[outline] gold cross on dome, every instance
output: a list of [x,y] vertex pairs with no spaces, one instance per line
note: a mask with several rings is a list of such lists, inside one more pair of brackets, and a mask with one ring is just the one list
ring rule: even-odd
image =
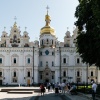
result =
[[27,28],[28,27],[25,27],[25,32]]
[[47,10],[47,15],[48,13],[49,5],[48,7],[48,4],[46,8]]
[[67,27],[67,32],[69,28],[70,27]]
[[16,15],[14,18],[15,22],[16,22],[17,19]]
[[4,27],[4,32],[6,28],[7,27]]

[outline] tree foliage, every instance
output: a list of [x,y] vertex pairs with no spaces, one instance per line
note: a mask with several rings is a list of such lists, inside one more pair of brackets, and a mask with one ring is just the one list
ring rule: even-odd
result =
[[95,64],[96,66],[100,66],[100,0],[79,0],[79,5],[76,7],[75,16],[77,18],[77,22],[76,20],[75,24],[78,28],[79,29],[78,34],[76,45],[77,47],[77,53],[78,51],[83,60],[83,62],[89,63],[90,65]]

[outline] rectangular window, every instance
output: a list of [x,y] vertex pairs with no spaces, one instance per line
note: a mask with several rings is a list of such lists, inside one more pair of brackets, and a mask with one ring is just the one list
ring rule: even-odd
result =
[[0,64],[2,64],[2,58],[0,58]]
[[28,58],[27,61],[28,64],[30,64],[30,58]]
[[66,58],[63,58],[63,62],[65,65],[66,61]]
[[16,64],[16,58],[14,58],[14,64]]

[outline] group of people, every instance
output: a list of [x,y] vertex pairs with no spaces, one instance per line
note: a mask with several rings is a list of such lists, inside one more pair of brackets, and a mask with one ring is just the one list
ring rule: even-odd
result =
[[69,93],[73,94],[73,93],[77,94],[76,90],[76,86],[74,85],[68,84],[70,83],[66,84],[63,82],[64,83],[60,83],[56,82],[58,83],[47,83],[46,88],[44,84],[41,84],[40,87],[41,91],[41,95],[44,95],[44,93],[46,90],[47,87],[49,93],[49,91],[54,91],[55,93],[56,94],[61,93],[65,93],[67,91]]
[[[56,93],[54,94],[62,93],[66,93],[67,90],[67,93],[73,94],[77,94],[77,93],[76,89],[77,91],[75,84],[73,84],[73,85],[69,83],[65,84],[64,82],[62,83],[60,83],[56,82],[58,83],[53,84],[55,83],[47,83],[46,89],[43,83],[42,85],[41,83],[40,87],[41,91],[41,95],[44,95],[44,93],[46,90],[47,87],[48,91],[48,93],[51,89]],[[92,96],[93,100],[95,100],[95,96],[97,87],[97,85],[94,81],[90,82],[92,83]]]

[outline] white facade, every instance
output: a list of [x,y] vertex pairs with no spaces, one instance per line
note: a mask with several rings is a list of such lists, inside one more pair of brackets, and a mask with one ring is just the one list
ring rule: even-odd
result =
[[71,37],[69,31],[66,32],[64,38],[64,42],[59,42],[57,38],[56,37],[54,29],[50,26],[50,17],[47,13],[46,17],[45,22],[46,20],[46,24],[42,29],[41,27],[40,37],[40,41],[34,41],[34,43],[30,42],[29,41],[30,37],[28,36],[28,32],[26,31],[23,32],[23,35],[20,34],[21,30],[17,27],[16,22],[14,23],[13,28],[12,26],[9,36],[6,31],[3,31],[1,36],[0,47],[0,85],[5,84],[28,84],[46,82],[78,82],[76,81],[83,82],[91,82],[92,78],[93,79],[97,82],[100,82],[100,78],[98,76],[100,75],[100,71],[94,66],[88,67],[88,69],[87,70],[87,65],[84,63],[82,63],[82,59],[80,57],[78,53],[76,53],[75,40],[77,36],[77,31],[78,31],[77,27],[73,32],[73,34]]

